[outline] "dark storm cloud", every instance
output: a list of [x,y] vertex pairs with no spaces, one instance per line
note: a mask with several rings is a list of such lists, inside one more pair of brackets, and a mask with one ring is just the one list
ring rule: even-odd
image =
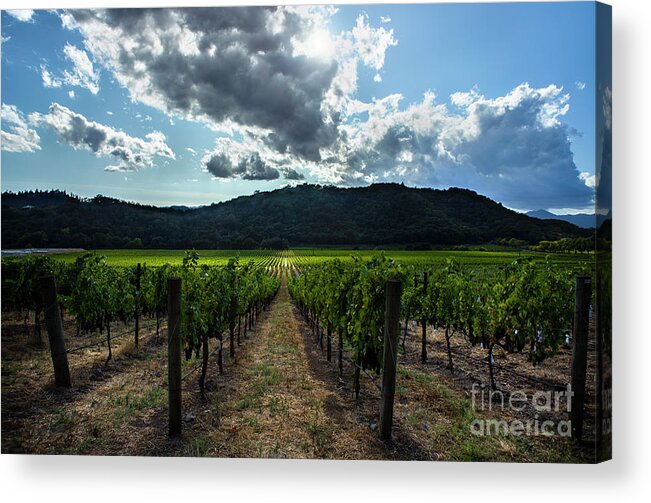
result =
[[267,164],[260,158],[259,154],[255,153],[241,160],[235,164],[223,153],[211,155],[205,162],[205,169],[214,176],[218,178],[240,178],[246,180],[274,180],[279,178],[280,172],[275,168]]
[[304,22],[296,13],[261,7],[227,8],[70,10],[63,15],[64,25],[78,28],[86,39],[86,47],[113,72],[120,83],[128,88],[134,98],[163,109],[168,113],[207,119],[217,124],[230,120],[240,125],[273,131],[270,143],[306,159],[319,160],[319,148],[333,144],[337,136],[337,124],[323,115],[321,104],[337,70],[337,62],[292,55],[292,39],[302,33]]
[[241,160],[236,168],[235,173],[239,175],[246,180],[271,180],[278,179],[280,175],[278,170],[268,165],[260,158],[259,154],[255,153],[247,158]]
[[290,180],[296,181],[303,180],[305,179],[304,175],[301,173],[292,168],[288,168],[283,171],[283,172],[285,179]]
[[218,178],[229,178],[234,177],[233,166],[230,160],[226,155],[222,154],[217,154],[209,158],[205,165],[206,170],[214,176]]

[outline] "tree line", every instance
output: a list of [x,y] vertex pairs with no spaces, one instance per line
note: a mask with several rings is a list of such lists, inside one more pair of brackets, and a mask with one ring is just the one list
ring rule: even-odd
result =
[[396,184],[377,184],[366,187],[342,188],[314,185],[305,185],[264,192],[198,208],[146,206],[101,196],[86,200],[63,192],[2,194],[2,240],[4,248],[51,247],[98,249],[123,248],[172,249],[281,249],[291,246],[343,245],[348,246],[397,246],[414,249],[493,243],[503,240],[531,245],[566,238],[586,237],[591,233],[566,222],[540,220],[512,211],[485,197],[465,189],[436,190],[411,188]]

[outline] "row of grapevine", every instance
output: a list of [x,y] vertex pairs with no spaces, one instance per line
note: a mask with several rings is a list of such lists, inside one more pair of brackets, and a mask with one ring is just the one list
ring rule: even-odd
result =
[[270,275],[265,270],[250,264],[240,266],[237,259],[231,259],[226,267],[217,267],[199,266],[197,252],[189,252],[177,274],[182,280],[182,293],[183,297],[181,323],[182,342],[185,348],[186,359],[190,359],[194,351],[197,358],[201,352],[202,359],[202,370],[199,380],[199,386],[203,397],[209,354],[209,341],[214,338],[217,342],[218,366],[221,374],[223,370],[223,334],[228,331],[230,344],[230,356],[235,356],[235,333],[237,327],[237,345],[242,333],[246,334],[247,327],[252,327],[260,312],[266,308],[280,286],[280,278]]
[[339,360],[340,376],[342,367],[341,361],[342,345],[347,344],[352,350],[352,355],[356,366],[355,377],[355,392],[359,394],[359,370],[379,372],[381,366],[385,309],[385,284],[390,279],[399,279],[404,275],[398,264],[383,257],[378,257],[366,262],[356,259],[350,263],[335,259],[318,266],[305,267],[300,274],[289,279],[288,286],[290,293],[314,330],[318,332],[321,324],[327,328],[327,342],[329,355],[332,334],[335,330],[339,335]]
[[147,296],[140,296],[135,286],[136,280],[135,268],[112,267],[107,264],[105,257],[90,253],[80,256],[73,264],[53,260],[46,256],[32,256],[3,262],[2,268],[3,278],[3,310],[24,311],[33,311],[35,315],[35,327],[40,345],[40,320],[43,309],[40,278],[47,275],[55,275],[59,292],[58,299],[60,310],[74,316],[78,333],[106,332],[106,339],[109,351],[106,364],[112,357],[111,338],[111,324],[117,322],[128,323],[135,319],[137,305],[141,306],[140,311],[146,314],[157,313],[160,318],[164,311],[162,299],[157,299],[151,288],[145,288]]
[[489,270],[480,268],[465,268],[453,260],[448,260],[444,266],[423,270],[402,266],[380,256],[368,262],[357,259],[344,263],[336,259],[317,266],[304,267],[302,273],[289,281],[290,292],[305,315],[313,325],[324,324],[329,332],[336,329],[341,339],[352,347],[354,360],[364,369],[379,371],[383,352],[384,286],[388,278],[402,279],[401,315],[405,323],[403,345],[409,320],[417,320],[423,325],[422,361],[427,362],[425,327],[429,326],[444,331],[450,372],[454,370],[451,343],[452,336],[464,336],[472,345],[479,344],[486,349],[489,366],[491,387],[495,389],[493,354],[495,346],[510,352],[526,352],[531,362],[536,365],[555,353],[566,341],[571,331],[574,305],[572,271],[556,267],[550,262],[537,263],[519,260],[505,266]]
[[41,276],[54,273],[56,264],[48,256],[29,256],[19,260],[3,260],[2,267],[2,311],[24,312],[24,324],[27,329],[30,312],[34,313],[34,332],[32,336],[32,343],[41,344],[41,325],[40,321],[43,308],[39,282]]
[[[492,271],[481,269],[465,269],[449,259],[444,267],[430,270],[423,274],[423,281],[416,281],[406,287],[403,299],[403,316],[407,319],[411,316],[421,321],[422,327],[431,326],[444,331],[448,357],[448,369],[454,370],[450,340],[456,334],[462,334],[472,345],[480,344],[487,350],[491,387],[495,389],[493,351],[496,346],[508,352],[526,352],[530,361],[536,365],[555,353],[567,340],[571,332],[574,304],[573,276],[571,270],[555,267],[550,262],[538,263],[517,260],[508,265]],[[423,350],[422,361],[426,361],[426,346],[424,337],[422,343]]]
[[[234,351],[234,332],[237,325],[238,342],[243,322],[245,331],[280,286],[280,277],[268,275],[265,269],[255,266],[253,261],[241,266],[237,259],[231,259],[226,267],[200,265],[197,252],[187,252],[182,266],[165,265],[158,267],[116,267],[108,265],[106,257],[91,253],[84,254],[72,263],[59,262],[46,256],[33,256],[2,262],[3,310],[34,312],[37,335],[40,343],[40,320],[43,309],[41,288],[38,280],[43,276],[52,275],[56,277],[60,310],[74,316],[78,333],[105,333],[108,347],[107,366],[112,357],[111,328],[116,322],[128,323],[142,315],[156,318],[156,334],[159,334],[161,323],[166,315],[168,278],[176,275],[183,280],[183,332],[187,358],[202,346],[207,347],[208,339],[215,338],[220,340],[219,365],[222,370],[221,355],[222,334],[228,330],[231,341],[231,355]],[[203,390],[203,379],[200,384]]]

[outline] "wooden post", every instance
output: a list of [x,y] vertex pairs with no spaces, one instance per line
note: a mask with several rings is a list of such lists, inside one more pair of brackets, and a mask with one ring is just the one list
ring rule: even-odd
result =
[[576,441],[581,441],[583,433],[583,426],[585,398],[585,392],[587,361],[587,355],[589,320],[589,315],[591,299],[591,276],[577,276],[575,285],[575,308],[573,332],[572,382],[573,399],[571,403],[571,417],[573,437]]
[[168,280],[168,385],[169,407],[169,436],[177,436],[181,434],[182,419],[181,416],[181,340],[180,335],[181,313],[181,279],[177,277],[170,277]]
[[339,379],[343,378],[343,342],[342,331],[341,328],[338,334],[338,361]]
[[380,436],[382,440],[390,440],[391,436],[396,379],[397,355],[400,309],[401,283],[399,280],[389,280],[386,285],[386,299],[385,318],[384,339],[382,392],[380,412]]
[[[425,318],[422,318],[421,322],[422,324],[422,337],[421,360],[422,364],[427,363],[427,351],[426,342],[427,344],[426,334],[427,324]],[[423,278],[423,295],[427,295],[428,281],[428,274],[425,270]]]
[[324,332],[323,326],[320,326],[318,330],[318,343],[321,350],[322,352],[324,348],[323,342],[323,338]]
[[355,363],[354,380],[354,388],[355,398],[357,399],[359,398],[360,388],[360,363],[358,359]]
[[[40,310],[36,309],[34,317],[35,321],[34,331],[28,331],[28,344],[35,347],[43,347],[42,333],[40,321]],[[25,326],[28,330],[27,317],[25,317]]]
[[138,348],[139,346],[139,326],[140,304],[140,299],[141,291],[140,293],[141,285],[141,264],[138,262],[136,270],[136,285],[135,300],[136,304],[135,311],[135,318],[134,322],[135,326],[135,347]]
[[332,350],[331,345],[332,331],[332,327],[330,323],[328,323],[327,328],[327,341],[326,345],[327,353],[327,361],[331,363],[331,358]]
[[54,368],[55,386],[60,387],[71,387],[71,381],[64,338],[63,325],[57,297],[56,283],[54,276],[50,275],[40,278],[41,292],[49,341],[51,356]]

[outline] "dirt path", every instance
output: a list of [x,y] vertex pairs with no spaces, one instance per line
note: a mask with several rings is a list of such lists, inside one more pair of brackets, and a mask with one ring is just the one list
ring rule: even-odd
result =
[[[215,407],[219,408],[220,423],[214,432],[208,434],[200,443],[210,445],[206,450],[207,455],[242,457],[369,459],[386,458],[387,450],[372,431],[372,422],[365,417],[365,401],[358,402],[359,407],[353,406],[356,402],[336,388],[336,374],[322,362],[316,362],[317,355],[307,348],[304,336],[306,329],[290,299],[284,279],[281,289],[262,319],[253,343],[240,358],[237,375],[232,376],[229,386],[233,392],[227,395],[223,393]],[[332,374],[335,379],[328,379],[326,374]]]

